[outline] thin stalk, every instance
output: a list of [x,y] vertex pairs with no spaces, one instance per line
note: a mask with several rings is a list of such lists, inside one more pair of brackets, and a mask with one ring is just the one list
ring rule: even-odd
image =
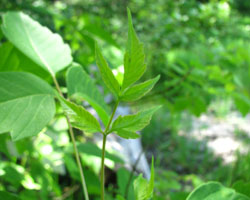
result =
[[125,193],[125,198],[126,200],[129,192],[129,187],[133,178],[134,173],[136,169],[141,157],[143,154],[144,150],[142,149],[140,153],[137,158],[137,159],[132,168],[132,171],[130,173],[129,179],[126,186]]
[[106,140],[108,135],[109,128],[113,119],[115,113],[119,103],[119,99],[116,103],[112,113],[110,119],[106,128],[104,132],[103,133],[103,137],[102,152],[101,169],[101,200],[105,200],[105,172],[104,168],[105,158]]
[[[75,156],[80,173],[81,180],[82,186],[82,190],[83,188],[85,200],[89,200],[89,198],[86,183],[82,167],[78,150],[77,149],[76,143],[73,131],[72,126],[70,122],[69,118],[67,114],[65,114],[67,122],[69,129],[70,136],[72,141],[74,150]],[[56,78],[55,76],[52,76],[53,80],[57,90],[61,97],[63,97],[63,95]]]
[[105,198],[105,172],[104,168],[105,154],[106,141],[107,135],[105,134],[103,134],[103,138],[102,153],[101,168],[101,200],[104,200]]

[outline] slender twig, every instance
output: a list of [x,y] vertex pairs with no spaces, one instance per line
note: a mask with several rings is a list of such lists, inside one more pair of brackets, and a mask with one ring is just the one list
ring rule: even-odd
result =
[[113,119],[114,115],[119,104],[119,99],[116,103],[110,118],[108,124],[103,133],[103,137],[102,152],[101,169],[101,200],[105,200],[105,172],[104,168],[105,158],[106,140],[108,135],[109,128]]
[[66,199],[79,189],[79,187],[80,186],[76,185],[74,186],[64,193],[61,197],[56,197],[52,199],[54,200],[65,200]]
[[[74,150],[75,156],[80,173],[81,180],[83,192],[84,192],[85,200],[89,200],[89,198],[86,183],[83,171],[82,166],[80,159],[79,153],[77,149],[76,142],[73,131],[72,126],[70,122],[69,118],[67,114],[65,114],[67,122],[69,129],[70,136],[72,141]],[[52,76],[53,80],[57,90],[61,97],[63,97],[63,95],[56,78],[55,76]]]
[[136,160],[137,161],[133,164],[132,169],[130,173],[129,179],[126,185],[125,193],[124,197],[125,195],[125,199],[127,199],[128,194],[129,190],[129,187],[131,183],[133,176],[139,162],[142,155],[143,155],[144,150],[142,147],[142,149]]
[[101,200],[102,200],[106,199],[104,198],[105,196],[105,173],[104,164],[105,158],[105,154],[106,140],[107,136],[105,133],[103,136],[102,152],[101,168]]

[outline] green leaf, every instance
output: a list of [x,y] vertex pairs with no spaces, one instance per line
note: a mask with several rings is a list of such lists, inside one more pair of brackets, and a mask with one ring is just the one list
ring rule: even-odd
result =
[[124,116],[120,116],[113,122],[111,130],[108,132],[117,132],[122,131],[133,132],[138,131],[142,129],[149,124],[149,123],[154,112],[158,110],[161,106],[155,106],[155,107],[141,111],[136,114]]
[[141,173],[138,177],[138,178],[135,179],[134,184],[134,188],[136,199],[137,200],[148,200],[150,197],[147,196],[148,184],[147,180],[142,177],[142,175]]
[[14,194],[9,193],[4,191],[0,191],[0,195],[1,199],[8,200],[21,200],[18,198],[19,197]]
[[53,75],[64,68],[72,62],[71,51],[68,45],[64,44],[62,38],[57,34],[52,33],[48,28],[42,26],[27,15],[21,12],[8,12],[3,15],[3,19],[2,30],[4,35],[22,52],[40,66],[47,70]]
[[116,134],[121,137],[127,139],[135,139],[140,137],[140,135],[135,132],[124,130],[126,129],[117,129],[119,130],[115,131]]
[[160,77],[160,75],[159,75],[153,79],[148,80],[142,83],[135,85],[131,87],[125,91],[121,98],[122,101],[135,101],[139,99],[148,93],[154,86],[159,79]]
[[151,171],[151,176],[149,182],[141,176],[143,175],[141,174],[135,179],[134,184],[134,188],[136,199],[137,200],[147,200],[153,197],[154,183],[154,159],[152,156]]
[[117,195],[116,198],[118,200],[125,200],[125,198],[120,195]]
[[240,111],[243,116],[246,116],[247,112],[248,113],[250,109],[250,99],[246,96],[244,94],[238,93],[234,93],[233,98],[234,96],[234,102],[236,106],[236,108]]
[[129,8],[128,11],[128,21],[129,25],[128,32],[128,39],[126,51],[124,57],[124,77],[122,87],[122,91],[123,91],[137,81],[144,73],[146,69],[145,58],[144,50],[143,48],[143,44],[139,42],[137,36],[133,27],[131,14]]
[[9,71],[16,70],[18,68],[19,64],[19,60],[16,54],[15,54],[13,45],[7,42],[0,46],[0,53],[1,57],[0,62],[0,71]]
[[239,193],[243,194],[249,197],[250,197],[250,189],[249,191],[250,186],[250,182],[245,182],[241,180],[238,180],[240,181],[235,182],[232,187]]
[[247,196],[240,194],[236,192],[233,189],[225,187],[221,184],[216,182],[209,182],[204,184],[203,184],[194,190],[187,198],[187,200],[250,200]]
[[96,62],[100,72],[103,80],[105,84],[110,90],[114,95],[116,98],[119,94],[120,90],[120,86],[113,73],[109,67],[106,61],[101,53],[101,52],[96,42]]
[[84,27],[83,31],[89,32],[87,33],[90,34],[99,38],[108,43],[117,47],[118,49],[119,47],[119,46],[113,38],[112,38],[110,33],[106,32],[106,30],[102,28],[102,27],[95,24],[88,24],[88,25]]
[[91,133],[102,132],[101,127],[99,123],[95,117],[90,113],[82,106],[77,105],[60,97],[59,98],[66,112],[70,117],[71,123],[72,121],[72,126],[81,130]]
[[1,57],[0,64],[0,71],[22,71],[29,72],[33,74],[38,76],[44,80],[49,81],[51,80],[51,76],[48,71],[43,68],[40,67],[25,55],[16,48],[10,43],[6,42],[7,43],[3,43],[0,47],[0,53]]
[[55,112],[54,95],[54,90],[45,82],[39,78],[31,74],[23,72],[0,72],[0,77],[0,133],[10,132],[13,139],[16,140],[24,138],[24,137],[33,136],[39,133],[50,121],[53,117]]
[[89,75],[83,70],[81,66],[72,66],[67,72],[67,83],[68,93],[69,97],[79,97],[88,102],[96,111],[104,124],[106,126],[109,120],[109,114],[108,116],[109,109],[106,103],[105,103],[103,95],[102,95]]

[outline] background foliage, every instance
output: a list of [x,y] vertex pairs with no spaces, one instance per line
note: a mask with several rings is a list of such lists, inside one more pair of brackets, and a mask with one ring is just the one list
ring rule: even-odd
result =
[[[10,10],[21,10],[63,37],[64,41],[70,45],[74,60],[83,66],[86,71],[95,79],[95,83],[101,86],[105,95],[110,95],[95,65],[95,39],[101,44],[104,55],[117,77],[118,81],[122,82],[122,70],[123,57],[127,35],[127,21],[126,6],[132,10],[134,25],[140,39],[145,45],[145,50],[148,69],[142,79],[146,80],[161,74],[161,77],[154,90],[138,103],[131,103],[130,107],[135,110],[140,106],[145,107],[153,102],[158,102],[164,106],[154,118],[153,122],[143,131],[142,140],[149,159],[154,155],[156,166],[155,199],[184,200],[193,188],[208,180],[219,181],[241,193],[250,196],[249,191],[245,189],[249,186],[250,176],[249,172],[250,164],[249,153],[243,156],[239,154],[235,163],[226,165],[208,149],[205,142],[178,135],[179,129],[190,127],[192,116],[200,116],[203,112],[223,118],[230,111],[238,110],[243,116],[247,115],[250,109],[250,15],[250,1],[238,0],[179,0],[175,1],[169,0],[147,0],[113,1],[109,0],[93,1],[11,0],[2,0],[0,7],[1,14]],[[80,191],[77,165],[74,160],[62,110],[56,101],[56,117],[44,131],[36,137],[18,141],[13,143],[8,134],[0,134],[0,191],[7,191],[18,194],[21,199],[83,199]],[[99,199],[99,164],[101,152],[98,146],[92,143],[92,135],[83,137],[79,131],[77,138],[85,170],[89,193],[93,199]],[[31,71],[36,65],[12,45],[0,31],[0,71]],[[130,175],[128,171],[122,168],[116,170],[113,165],[124,162],[116,155],[112,152],[108,156],[112,164],[110,178],[106,183],[109,190],[110,199],[117,194],[124,194],[125,189],[122,180],[127,180]],[[37,67],[36,74],[52,85],[52,81],[47,71]],[[59,85],[66,86],[65,78],[66,68],[58,73]],[[129,191],[129,199],[133,198],[133,193]],[[2,192],[1,196],[8,194]]]

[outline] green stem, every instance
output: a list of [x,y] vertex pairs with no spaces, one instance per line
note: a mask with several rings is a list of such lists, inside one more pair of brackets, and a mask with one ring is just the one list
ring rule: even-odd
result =
[[114,108],[109,121],[107,126],[104,132],[103,133],[103,137],[102,152],[101,169],[101,200],[105,200],[105,172],[104,168],[105,158],[106,140],[108,135],[109,128],[113,119],[114,115],[119,104],[119,101],[117,101]]
[[[89,198],[86,183],[82,167],[78,150],[77,149],[76,143],[73,131],[72,126],[70,122],[69,118],[67,114],[65,114],[66,116],[66,118],[69,129],[70,136],[72,141],[75,155],[77,163],[80,173],[81,180],[82,186],[82,187],[84,194],[85,200],[89,200]],[[52,76],[53,80],[57,90],[61,97],[63,97],[63,95],[60,89],[59,85],[55,76]]]
[[105,174],[104,169],[105,153],[106,141],[107,135],[105,134],[103,134],[103,140],[102,153],[101,168],[101,200],[104,200],[105,198]]

